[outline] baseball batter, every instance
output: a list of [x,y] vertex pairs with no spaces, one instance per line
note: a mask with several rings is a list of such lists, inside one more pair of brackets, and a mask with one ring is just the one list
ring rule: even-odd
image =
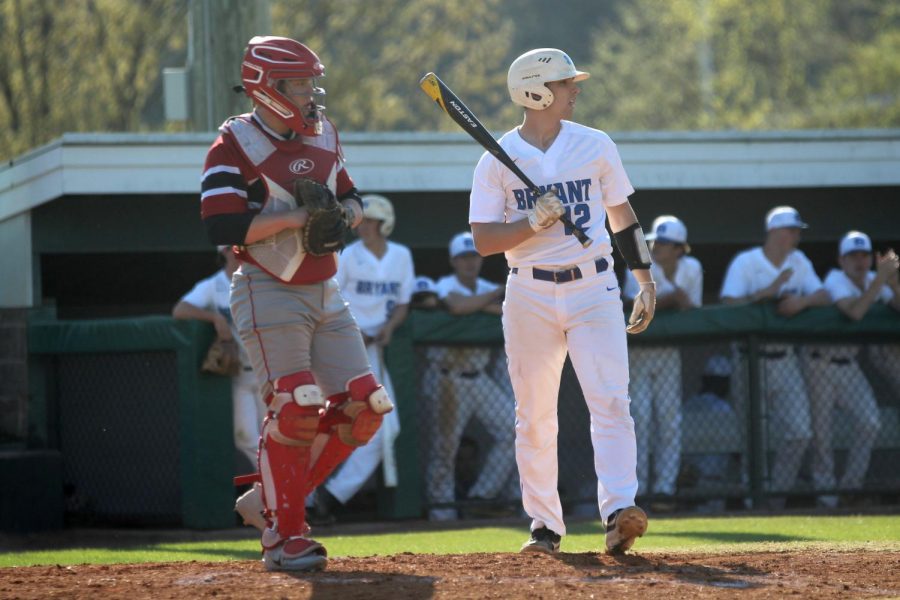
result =
[[[387,240],[395,225],[395,213],[392,203],[382,195],[363,195],[364,219],[357,229],[359,240],[349,245],[342,253],[336,279],[353,315],[363,334],[369,361],[376,379],[380,381],[390,397],[394,397],[392,384],[384,362],[383,350],[390,342],[393,332],[406,318],[415,278],[412,255],[407,247]],[[323,486],[341,505],[350,500],[366,482],[381,462],[386,486],[394,488],[397,484],[397,473],[393,445],[400,429],[397,411],[392,411],[385,416],[381,427],[369,443],[355,450],[332,478]]]
[[[499,143],[544,193],[538,197],[488,152],[482,156],[475,170],[469,216],[476,246],[481,255],[504,252],[510,268],[502,316],[509,371],[516,398],[516,454],[525,511],[532,517],[531,536],[521,550],[555,553],[566,531],[558,492],[557,405],[562,368],[569,353],[588,406],[600,512],[607,528],[606,551],[617,554],[630,548],[647,527],[646,514],[633,504],[637,488],[635,426],[629,411],[626,330],[605,222],[608,218],[618,246],[640,287],[627,329],[634,334],[644,330],[654,315],[655,288],[649,268],[651,263],[646,241],[627,197],[634,191],[612,140],[606,133],[570,121],[580,89],[578,84],[590,75],[577,70],[566,52],[543,47],[526,53],[514,60],[508,71],[508,89],[513,102],[524,108],[524,122],[504,135]],[[564,214],[585,230],[594,243],[585,249],[559,219]]]
[[[680,349],[674,346],[635,347],[629,350],[631,410],[634,419],[638,450],[637,471],[640,489],[658,496],[651,509],[659,512],[674,509],[674,497],[681,459],[682,388]],[[645,237],[649,241],[653,264],[650,270],[657,287],[657,309],[683,310],[701,306],[703,275],[701,263],[689,254],[686,225],[674,215],[663,215],[654,220],[651,233]],[[624,293],[627,299],[639,293],[638,283],[632,274],[626,270]],[[650,485],[650,455],[653,459],[653,479]]]
[[[304,500],[356,447],[366,444],[375,434],[385,414],[392,409],[391,401],[370,370],[362,337],[333,278],[337,268],[337,255],[321,249],[314,254],[308,241],[328,235],[311,227],[313,214],[290,193],[299,177],[325,185],[341,203],[342,221],[355,227],[363,217],[362,204],[345,166],[335,127],[325,117],[317,101],[325,92],[318,86],[325,69],[316,54],[296,40],[278,37],[253,37],[246,48],[241,71],[243,88],[254,104],[254,112],[227,119],[207,155],[202,179],[201,214],[212,242],[236,246],[241,265],[232,278],[231,311],[249,355],[268,410],[260,440],[259,466],[268,525],[262,533],[263,561],[268,570],[319,570],[327,561],[325,548],[307,536]],[[339,247],[339,240],[331,239],[328,247]]]
[[[810,346],[806,353],[805,367],[807,371],[812,421],[812,473],[815,487],[820,490],[856,490],[861,489],[880,426],[880,414],[871,386],[857,361],[858,346]],[[876,270],[872,272],[873,250],[870,237],[860,231],[849,231],[839,243],[839,269],[831,269],[823,285],[838,308],[852,320],[860,320],[876,302],[883,302],[900,311],[900,288],[895,281],[900,261],[892,249],[874,259]],[[832,424],[836,405],[853,421],[853,442],[849,449],[841,479],[836,483],[832,445]],[[827,507],[837,507],[838,497],[831,494],[818,496],[818,502]],[[893,288],[889,283],[893,277]]]
[[[730,305],[751,302],[775,302],[777,312],[786,318],[795,315],[809,307],[830,304],[830,299],[810,261],[798,247],[801,230],[807,227],[793,207],[781,206],[771,209],[765,218],[766,238],[763,246],[744,251],[734,257],[727,270],[720,294],[723,302]],[[768,343],[761,347],[762,362],[760,369],[766,403],[782,430],[782,441],[777,449],[770,478],[774,490],[786,491],[793,487],[806,449],[812,436],[808,398],[799,363],[791,345]],[[745,414],[746,357],[741,349],[737,349],[735,387],[736,410],[739,415]],[[779,498],[774,501],[776,509],[783,500]]]

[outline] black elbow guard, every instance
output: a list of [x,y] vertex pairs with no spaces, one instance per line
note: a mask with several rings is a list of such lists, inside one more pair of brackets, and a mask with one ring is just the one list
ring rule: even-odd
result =
[[649,250],[641,228],[637,221],[622,231],[612,233],[616,244],[624,259],[626,264],[630,270],[643,269],[649,269],[651,265],[651,260]]

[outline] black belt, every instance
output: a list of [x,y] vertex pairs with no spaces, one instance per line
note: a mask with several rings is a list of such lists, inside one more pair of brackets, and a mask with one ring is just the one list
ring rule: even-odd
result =
[[[828,360],[832,364],[839,365],[843,366],[848,365],[852,362],[852,358],[846,357],[833,357]],[[818,359],[823,358],[822,354],[814,351],[809,355],[813,358]]]
[[452,374],[464,378],[468,379],[472,379],[476,378],[481,375],[481,371],[468,371],[464,372],[456,371],[452,371],[449,369],[442,368],[440,371],[442,375],[448,375]]
[[[784,358],[788,355],[787,351],[759,351],[758,355],[760,358],[776,360]],[[742,348],[739,351],[742,356],[747,354],[747,351]]]
[[[531,269],[533,278],[540,280],[552,282],[559,284],[581,279],[583,276],[581,269],[577,266],[566,270],[553,271],[536,268]],[[594,261],[597,274],[604,272],[608,267],[608,263],[605,258],[601,258]],[[510,270],[514,274],[518,273],[519,268],[515,267]]]

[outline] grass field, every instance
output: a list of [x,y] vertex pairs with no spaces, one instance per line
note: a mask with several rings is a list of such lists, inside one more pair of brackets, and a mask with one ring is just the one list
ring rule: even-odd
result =
[[[824,550],[900,550],[900,515],[832,516],[804,516],[687,518],[652,519],[647,535],[636,544],[635,550],[641,553],[658,551],[675,552],[731,552],[793,550],[812,547]],[[136,537],[134,544],[124,544],[120,541],[107,547],[93,542],[89,547],[48,548],[0,553],[0,567],[39,565],[59,565],[191,561],[253,560],[259,558],[259,542],[254,538],[220,539],[211,536],[201,541],[146,544]],[[433,531],[343,535],[323,530],[316,538],[328,547],[330,557],[406,554],[461,554],[481,552],[515,552],[527,536],[527,525],[518,525],[482,527]],[[603,547],[599,523],[588,522],[571,525],[561,550],[573,553],[596,551]]]

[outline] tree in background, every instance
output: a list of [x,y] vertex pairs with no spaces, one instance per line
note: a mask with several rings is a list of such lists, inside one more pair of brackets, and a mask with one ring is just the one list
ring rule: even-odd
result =
[[272,2],[272,21],[275,34],[299,39],[318,53],[326,67],[326,107],[342,131],[455,130],[456,126],[442,114],[418,88],[418,82],[426,72],[434,71],[479,115],[495,114],[506,99],[506,62],[514,23],[502,12],[500,0],[448,2],[441,0],[345,0],[339,3],[328,0],[309,0],[302,2],[283,0]]
[[601,81],[580,98],[585,113],[609,130],[722,129],[779,129],[871,126],[884,127],[900,125],[900,52],[900,11],[895,4],[870,0],[821,0],[817,2],[793,2],[789,0],[671,0],[637,0],[619,5],[616,19],[601,24],[595,37],[591,70]]
[[[270,0],[271,33],[298,38],[319,53],[327,67],[328,110],[343,131],[458,131],[418,89],[418,81],[426,71],[436,71],[491,129],[504,130],[522,116],[506,93],[506,68],[517,55],[536,46],[562,47],[591,75],[579,100],[579,120],[610,130],[682,130],[900,127],[900,3],[881,0],[606,0],[571,0],[561,3],[520,0],[461,0],[452,4],[436,0]],[[237,9],[253,12],[246,0],[78,0],[0,0],[0,124],[0,158],[9,159],[69,131],[111,131],[208,130],[230,113],[249,109],[249,102],[228,91],[240,78],[233,56],[244,48],[248,18],[234,16]],[[193,38],[193,67],[211,65],[207,74],[193,73],[193,123],[175,125],[164,122],[161,77],[163,67],[188,64],[188,38]],[[192,14],[194,32],[189,34],[187,14]],[[211,33],[201,39],[201,26]]]
[[8,158],[45,143],[67,131],[137,131],[148,128],[142,116],[149,103],[161,96],[160,75],[164,57],[183,52],[187,32],[185,26],[186,0],[144,0],[140,2],[122,2],[114,0],[88,0],[77,2],[58,0],[3,0],[0,4],[0,123],[0,156]]

